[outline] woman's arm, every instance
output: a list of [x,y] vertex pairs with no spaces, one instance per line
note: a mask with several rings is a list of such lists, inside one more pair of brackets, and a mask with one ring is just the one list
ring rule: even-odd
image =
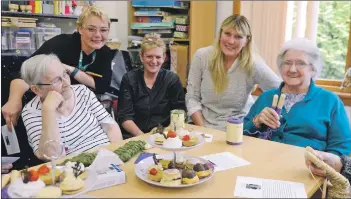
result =
[[127,120],[123,122],[122,125],[125,130],[134,136],[138,136],[144,134],[134,122],[133,120]]
[[[64,100],[61,94],[55,91],[50,91],[46,97],[43,103],[42,110],[42,128],[41,133],[38,150],[35,154],[38,158],[43,160],[47,160],[44,156],[44,154],[52,154],[56,153],[55,148],[49,148],[45,149],[45,143],[50,140],[54,140],[60,143],[61,141],[60,133],[58,125],[56,118],[56,110],[59,106]],[[65,155],[65,151],[63,151],[63,155]]]
[[26,83],[21,79],[15,79],[11,81],[9,97],[7,102],[2,108],[2,112],[4,116],[4,118],[6,122],[7,128],[12,131],[11,122],[15,126],[20,115],[22,107],[22,98],[25,93],[29,88],[29,85]]
[[[93,77],[80,70],[78,70],[78,72],[74,75],[74,79],[78,81],[78,82],[91,88],[93,89],[97,88],[95,86],[95,81]],[[65,64],[63,64],[64,67],[66,71],[70,74],[74,71],[75,67],[70,66]]]
[[132,86],[129,81],[128,76],[129,72],[123,76],[121,83],[120,90],[120,94],[118,104],[118,111],[117,115],[119,123],[122,124],[123,128],[128,132],[134,136],[137,136],[143,134],[139,127],[135,124],[134,119],[135,111],[134,113],[133,96]]
[[347,115],[345,109],[344,105],[340,99],[336,96],[334,96],[336,100],[336,102],[333,108],[331,115],[330,122],[330,126],[328,127],[327,138],[327,142],[326,151],[338,155],[344,155],[349,156],[351,152],[351,132],[350,123]]
[[115,121],[111,121],[111,123],[103,123],[102,126],[104,131],[106,132],[109,139],[111,143],[115,143],[121,140],[123,140],[122,136],[121,131],[118,125]]
[[261,57],[256,57],[254,65],[254,71],[253,69],[254,75],[254,83],[259,85],[260,88],[264,91],[269,90],[274,88],[278,88],[282,82],[282,79],[276,75],[276,74],[264,61]]
[[188,114],[192,119],[195,125],[202,126],[204,126],[204,122],[202,114],[201,94],[201,90],[202,74],[203,73],[202,68],[202,64],[206,64],[202,62],[202,55],[200,51],[198,50],[195,54],[191,65],[188,77],[187,93],[185,99],[188,112]]

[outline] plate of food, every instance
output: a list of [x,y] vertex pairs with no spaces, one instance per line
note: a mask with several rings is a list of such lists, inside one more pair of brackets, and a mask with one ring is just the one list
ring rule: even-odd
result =
[[[3,175],[3,180],[6,180],[5,185],[3,182],[3,187],[9,184],[7,191],[8,196],[11,198],[50,198],[69,197],[84,191],[86,187],[84,179],[86,178],[87,172],[84,167],[82,163],[69,162],[64,166],[57,167],[54,172],[50,167],[44,164],[38,169],[27,169],[20,171],[14,170],[9,174],[10,178],[8,181]],[[53,177],[54,179],[54,186],[53,183]]]
[[184,129],[180,129],[176,132],[172,130],[167,130],[161,126],[160,126],[153,130],[153,134],[148,137],[147,141],[150,145],[169,151],[183,151],[198,147],[204,143],[204,139],[203,136],[199,135],[200,134],[193,133]]
[[207,181],[213,177],[214,171],[214,167],[211,163],[206,160],[202,158],[188,155],[176,155],[176,157],[172,154],[166,154],[162,155],[154,155],[150,157],[146,158],[138,163],[135,167],[135,172],[138,177],[142,180],[150,184],[162,187],[176,188],[180,188],[194,186],[202,183]]

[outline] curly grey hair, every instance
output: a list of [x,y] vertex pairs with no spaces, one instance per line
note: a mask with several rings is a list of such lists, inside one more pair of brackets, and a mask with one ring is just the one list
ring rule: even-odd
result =
[[283,65],[284,57],[285,53],[289,50],[299,50],[304,52],[308,59],[312,67],[312,69],[315,73],[312,78],[314,80],[319,76],[324,65],[324,62],[319,49],[316,44],[311,41],[311,40],[304,38],[296,38],[285,42],[281,48],[277,58],[277,65],[279,69],[279,70],[281,74],[282,63]]
[[52,63],[52,62],[57,61],[61,63],[59,59],[56,55],[52,54],[47,55],[43,54],[42,54],[31,57],[24,62],[23,63],[21,67],[21,76],[22,78],[26,83],[30,85],[34,85],[39,84],[44,76],[46,75],[48,66]]

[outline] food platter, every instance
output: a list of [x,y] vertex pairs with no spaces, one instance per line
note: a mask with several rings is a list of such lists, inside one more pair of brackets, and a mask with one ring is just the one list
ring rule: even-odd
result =
[[[178,136],[179,140],[183,143],[179,146],[181,147],[171,147],[173,146],[167,147],[168,146],[163,143],[161,144],[157,144],[156,140],[161,137],[161,135],[156,133],[149,136],[147,140],[148,143],[153,146],[167,151],[183,151],[188,150],[201,146],[204,142],[205,141],[203,137],[203,136],[193,133],[189,132],[191,133],[186,134],[192,138],[190,139],[195,141],[190,145],[186,146],[185,143],[186,143],[182,138],[185,136]],[[169,140],[168,138],[163,141],[166,142]]]
[[84,168],[83,164],[74,162],[69,162],[64,166],[59,166],[53,171],[50,165],[43,164],[39,169],[33,169],[29,170],[27,169],[20,171],[11,171],[11,182],[6,190],[8,197],[13,198],[46,197],[44,198],[51,197],[60,198],[71,197],[76,196],[85,192],[90,189],[91,183],[86,183],[85,181],[88,171]]
[[[136,176],[145,182],[156,186],[172,188],[181,188],[194,186],[205,182],[212,178],[214,174],[214,166],[206,160],[202,158],[184,154],[182,155],[177,155],[176,168],[164,169],[162,173],[162,177],[160,176],[161,180],[159,182],[151,179],[150,172],[155,165],[156,167],[155,162],[153,157],[148,157],[136,164],[135,168],[135,172]],[[162,183],[166,181],[163,180],[165,173],[168,169],[172,171],[178,170],[181,176],[181,184],[167,183]],[[188,171],[192,170],[196,175],[197,180],[191,181],[187,180],[185,174],[184,170]],[[157,155],[157,160],[168,160],[172,161],[174,154],[165,154],[161,155]],[[198,170],[196,165],[207,165],[206,168],[204,166],[204,170]],[[185,166],[182,168],[178,166],[180,162],[178,160],[183,158],[184,162],[182,164]],[[194,165],[191,169],[189,165]],[[203,175],[204,171],[207,173]],[[193,176],[189,178],[194,179]],[[164,165],[162,162],[162,168]],[[191,184],[185,184],[190,183]],[[178,179],[180,178],[175,178]]]

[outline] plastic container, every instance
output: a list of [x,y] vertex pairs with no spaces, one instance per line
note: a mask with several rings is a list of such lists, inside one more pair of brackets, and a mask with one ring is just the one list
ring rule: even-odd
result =
[[29,49],[30,50],[34,50],[36,49],[35,44],[35,29],[33,28],[21,28],[17,29],[10,29],[9,34],[9,49],[11,50],[15,50],[19,49],[21,50],[25,50]]
[[36,44],[37,48],[40,48],[41,45],[48,40],[57,35],[61,34],[61,28],[55,28],[41,27],[37,27],[36,30]]
[[1,49],[4,50],[8,50],[9,46],[9,28],[5,27],[2,27],[1,32]]
[[243,141],[243,119],[241,118],[237,118],[229,117],[227,121],[227,128],[226,143],[230,145],[240,145]]

